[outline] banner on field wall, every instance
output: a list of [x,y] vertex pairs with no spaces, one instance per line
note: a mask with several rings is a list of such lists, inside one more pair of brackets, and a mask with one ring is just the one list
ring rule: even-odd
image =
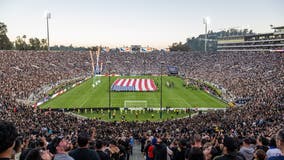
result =
[[[52,99],[66,92],[67,90],[68,89],[64,89],[62,90],[57,92],[51,96],[48,96],[44,98],[38,102],[34,104],[34,108],[36,106],[39,106],[51,99]],[[80,81],[73,84],[70,89],[75,87],[82,83],[83,82],[89,78],[85,78],[85,79]]]

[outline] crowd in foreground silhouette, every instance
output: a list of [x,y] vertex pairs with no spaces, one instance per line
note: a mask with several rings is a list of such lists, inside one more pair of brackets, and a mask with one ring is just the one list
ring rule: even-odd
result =
[[[9,158],[12,154],[14,159],[130,159],[134,142],[140,141],[141,151],[145,155],[145,159],[153,160],[166,159],[180,160],[187,159],[276,159],[283,159],[284,147],[283,121],[284,117],[284,57],[283,53],[266,54],[262,53],[193,53],[173,52],[169,53],[157,52],[148,54],[142,53],[133,54],[112,52],[100,55],[102,62],[110,59],[112,71],[121,74],[126,74],[127,68],[131,66],[130,73],[137,74],[149,73],[156,74],[160,73],[160,60],[165,61],[167,65],[176,65],[190,77],[201,79],[217,84],[225,88],[237,97],[251,99],[241,107],[230,108],[225,111],[214,111],[188,118],[158,122],[105,122],[74,117],[61,112],[39,110],[18,102],[17,99],[26,99],[43,85],[51,84],[63,79],[68,79],[78,76],[86,76],[91,68],[88,52],[60,52],[56,53],[40,52],[0,51],[0,78],[1,91],[0,96],[0,114],[1,120],[0,139],[0,157]],[[107,73],[106,68],[102,72]],[[125,59],[130,62],[125,63]],[[166,72],[165,67],[162,72]]]

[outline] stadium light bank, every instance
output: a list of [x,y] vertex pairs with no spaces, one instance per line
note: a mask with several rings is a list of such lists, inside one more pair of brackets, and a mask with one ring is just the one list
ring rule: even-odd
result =
[[48,11],[46,11],[45,14],[44,13],[47,23],[47,39],[48,51],[50,50],[50,46],[49,43],[50,45],[49,40],[49,20],[51,17],[51,13]]
[[207,52],[207,32],[208,34],[207,29],[209,23],[210,25],[210,19],[208,16],[203,18],[203,23],[205,26],[205,40],[204,51]]

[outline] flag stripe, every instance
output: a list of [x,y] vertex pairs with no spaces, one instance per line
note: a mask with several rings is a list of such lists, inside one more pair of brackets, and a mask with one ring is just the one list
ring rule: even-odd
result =
[[135,88],[135,92],[136,90],[136,85],[137,79],[134,79],[132,87],[133,85]]
[[151,85],[151,79],[147,79],[147,86],[149,89],[147,90],[152,91],[154,90]]
[[118,83],[120,79],[117,79],[114,83],[114,85],[118,85]]
[[141,81],[139,85],[140,87],[141,85],[141,90],[139,91],[145,91],[144,83],[144,79],[141,79]]
[[154,90],[157,90],[157,88],[153,80],[150,80],[151,85]]
[[119,79],[116,85],[119,86],[121,86],[121,83],[123,79]]
[[139,91],[139,88],[138,90],[139,87],[138,88],[139,83],[140,80],[139,79],[135,79],[135,84],[134,82],[135,87],[135,91]]
[[138,82],[135,83],[138,83],[137,86],[136,90],[138,91],[142,91],[142,89],[141,85],[142,79],[138,79]]
[[135,81],[135,80],[136,79],[131,79],[129,86],[135,86],[133,85]]
[[119,86],[123,86],[123,84],[125,80],[126,79],[121,79],[118,84]]
[[138,88],[140,87],[138,87],[139,83],[140,79],[136,79],[135,84],[134,82],[135,87],[135,91],[139,91],[139,89]]
[[148,86],[148,83],[147,83],[149,79],[144,79],[144,82],[145,90],[148,91],[150,90]]
[[129,80],[130,79],[125,79],[125,80],[122,86],[127,86],[127,84]]
[[130,86],[130,84],[132,80],[133,79],[129,79],[126,85],[126,86]]
[[145,91],[146,89],[144,83],[145,79],[141,79],[141,91]]

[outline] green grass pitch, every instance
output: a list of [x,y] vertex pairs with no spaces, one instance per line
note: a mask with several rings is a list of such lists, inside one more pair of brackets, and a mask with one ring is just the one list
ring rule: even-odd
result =
[[[104,107],[108,108],[109,105],[108,86],[109,88],[108,77],[100,77],[101,83],[93,89],[92,85],[93,79],[89,79],[78,86],[59,96],[41,105],[40,108],[83,108],[87,107],[89,108]],[[203,91],[199,90],[186,89],[183,85],[183,80],[177,77],[163,76],[163,89],[162,87],[163,95],[163,107],[180,108],[225,108],[227,104],[214,97],[207,93]],[[153,79],[158,87],[158,91],[154,92],[111,92],[111,107],[124,107],[124,101],[126,100],[147,101],[147,107],[160,107],[160,76],[143,76],[143,78],[149,78]],[[174,81],[174,88],[169,88],[165,85],[167,81]],[[111,77],[111,81],[110,86],[118,78],[130,78],[128,77]],[[141,76],[134,78],[142,78]]]

